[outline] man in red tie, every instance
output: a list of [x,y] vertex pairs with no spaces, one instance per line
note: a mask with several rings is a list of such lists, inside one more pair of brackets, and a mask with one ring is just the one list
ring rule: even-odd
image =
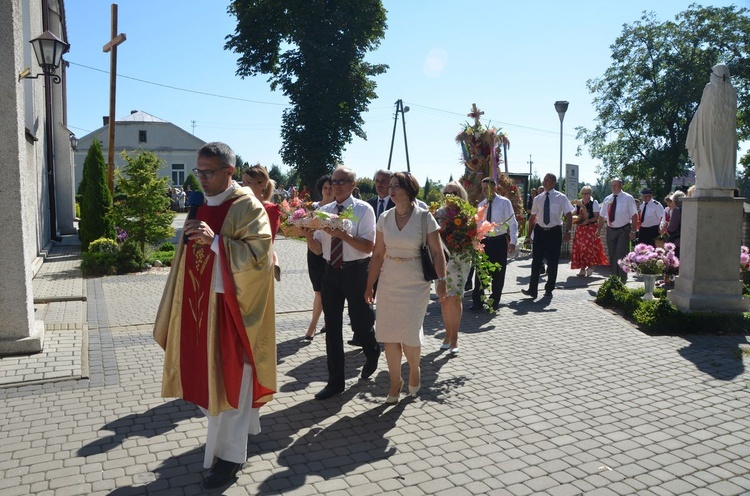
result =
[[598,224],[597,235],[606,221],[607,229],[607,254],[610,261],[611,273],[619,276],[624,283],[627,279],[627,275],[619,265],[618,261],[626,256],[629,250],[630,241],[635,239],[638,225],[638,208],[633,197],[622,189],[623,183],[620,178],[616,178],[611,181],[612,193],[604,199],[600,207],[600,212],[604,215],[600,215]]
[[327,262],[321,286],[321,293],[325,320],[328,379],[326,386],[315,395],[316,399],[322,400],[330,398],[345,390],[345,361],[342,332],[344,301],[348,303],[351,324],[355,337],[362,345],[366,360],[361,373],[363,379],[369,378],[377,368],[380,350],[374,334],[374,309],[364,300],[370,258],[374,247],[376,232],[375,213],[369,204],[352,196],[352,192],[356,186],[356,174],[350,168],[340,167],[333,172],[331,181],[336,201],[321,207],[321,211],[334,214],[351,207],[354,213],[351,230],[329,229],[318,230],[307,235],[308,248],[315,253],[323,255]]

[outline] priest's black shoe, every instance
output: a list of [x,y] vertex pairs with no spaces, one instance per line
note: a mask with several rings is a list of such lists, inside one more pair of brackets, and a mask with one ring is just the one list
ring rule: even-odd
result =
[[344,389],[343,387],[339,388],[335,388],[330,386],[326,386],[314,395],[315,399],[320,400],[324,400],[329,399],[341,393]]
[[532,299],[536,299],[538,295],[538,293],[530,290],[524,289],[522,289],[521,292],[525,295],[531,297]]
[[201,486],[206,489],[212,489],[220,487],[236,479],[236,475],[243,465],[242,463],[235,463],[218,458],[215,464],[204,478]]

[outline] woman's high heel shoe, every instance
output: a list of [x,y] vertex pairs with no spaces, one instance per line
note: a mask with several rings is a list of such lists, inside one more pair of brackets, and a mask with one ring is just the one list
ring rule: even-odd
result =
[[411,386],[413,385],[409,384],[408,389],[410,394],[412,395],[416,395],[416,394],[421,388],[421,372],[420,370],[419,378],[418,382],[416,386]]
[[399,390],[396,396],[391,396],[389,395],[386,397],[385,404],[394,404],[398,403],[401,390],[402,390],[404,383],[403,378],[400,378],[399,389]]

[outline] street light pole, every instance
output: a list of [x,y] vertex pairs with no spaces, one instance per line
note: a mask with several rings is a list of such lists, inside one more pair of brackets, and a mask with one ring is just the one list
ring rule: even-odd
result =
[[560,185],[560,190],[562,190],[562,186],[561,182],[562,174],[563,152],[563,122],[565,114],[568,108],[569,102],[567,101],[556,101],[554,105],[559,117],[560,123],[560,160],[558,182]]

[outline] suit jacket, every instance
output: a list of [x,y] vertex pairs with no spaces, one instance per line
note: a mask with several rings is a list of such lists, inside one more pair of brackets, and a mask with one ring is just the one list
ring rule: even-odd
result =
[[[368,202],[373,209],[376,215],[376,221],[377,219],[377,206],[379,199],[377,195],[372,198],[368,200]],[[391,209],[391,208],[395,207],[395,204],[390,197],[389,197],[387,202],[385,206],[385,210]]]

